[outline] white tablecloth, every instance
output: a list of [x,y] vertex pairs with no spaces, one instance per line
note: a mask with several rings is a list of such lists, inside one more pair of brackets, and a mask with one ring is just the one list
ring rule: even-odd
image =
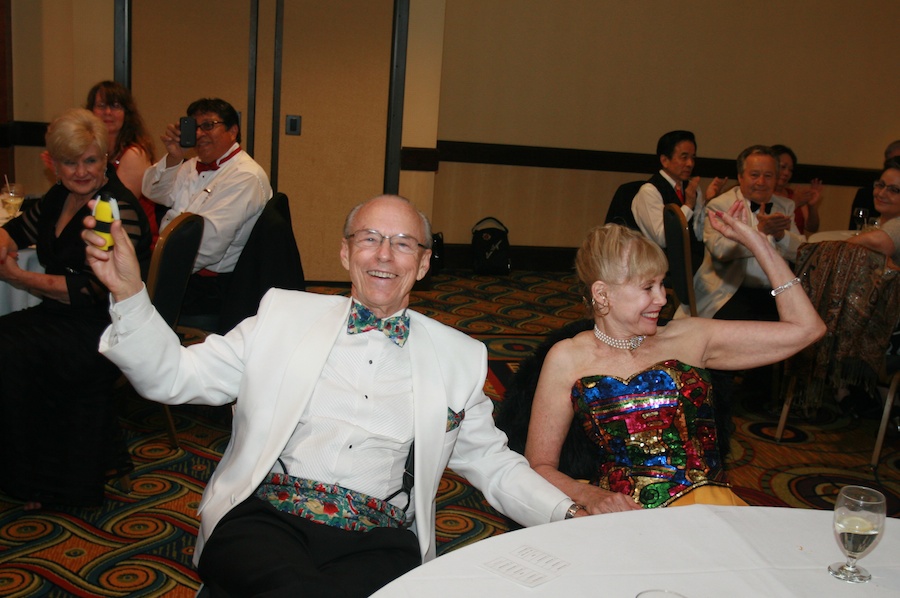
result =
[[[16,288],[4,282],[0,282],[0,316],[5,315],[11,312],[34,306],[41,302],[40,298],[25,291]],[[43,269],[38,261],[35,248],[26,248],[18,252],[18,264],[21,269],[36,272],[43,272]]]
[[[378,598],[413,597],[551,597],[602,596],[630,598],[646,589],[669,589],[690,598],[713,597],[852,597],[900,596],[900,520],[888,519],[886,532],[877,548],[859,562],[873,574],[873,580],[865,584],[852,584],[835,579],[825,570],[830,563],[845,560],[833,537],[832,511],[759,507],[724,507],[698,505],[584,517],[529,528],[486,539],[438,558],[406,574],[373,595]],[[532,588],[502,576],[497,569],[536,579],[547,576],[548,580]]]
[[839,230],[835,231],[825,231],[814,233],[807,238],[808,242],[813,243],[824,241],[840,241],[848,239],[857,234],[857,231],[843,230]]

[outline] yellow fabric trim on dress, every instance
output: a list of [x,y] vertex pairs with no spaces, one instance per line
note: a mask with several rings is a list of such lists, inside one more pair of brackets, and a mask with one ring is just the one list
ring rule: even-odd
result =
[[728,487],[709,484],[695,488],[691,491],[679,497],[668,505],[669,507],[686,506],[697,504],[704,504],[728,506],[748,506],[746,502],[739,497]]

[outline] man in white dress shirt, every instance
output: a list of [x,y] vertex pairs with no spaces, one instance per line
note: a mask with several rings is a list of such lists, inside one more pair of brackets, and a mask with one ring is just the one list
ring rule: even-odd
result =
[[435,498],[444,468],[448,465],[480,489],[491,504],[525,526],[586,514],[585,510],[533,471],[523,457],[507,448],[505,435],[494,426],[491,401],[482,393],[487,367],[485,345],[407,308],[412,285],[426,274],[430,257],[430,223],[406,200],[396,196],[380,196],[357,206],[347,217],[339,256],[351,279],[351,298],[272,289],[264,298],[257,313],[224,336],[212,335],[202,344],[185,349],[152,307],[118,222],[111,228],[118,243],[110,255],[89,245],[100,237],[85,231],[91,265],[112,294],[112,324],[101,339],[101,352],[118,365],[143,397],[166,403],[235,404],[232,438],[200,502],[201,523],[195,558],[206,589],[213,596],[367,595],[435,554]]
[[236,263],[265,204],[274,195],[266,173],[240,146],[240,126],[238,113],[228,102],[216,98],[197,100],[188,106],[186,113],[196,120],[196,156],[186,160],[185,149],[180,146],[181,136],[178,124],[169,124],[161,138],[166,147],[167,155],[145,172],[142,185],[143,196],[169,208],[160,225],[161,233],[175,217],[185,212],[198,214],[204,217],[204,232],[182,310],[185,315],[218,314]]
[[[663,214],[665,204],[673,203],[679,206],[692,232],[691,239],[692,264],[688,266],[692,273],[696,272],[703,260],[704,194],[699,188],[700,176],[692,176],[695,163],[697,146],[693,132],[682,130],[675,130],[662,135],[658,141],[656,152],[662,168],[641,187],[632,202],[632,214],[641,232],[665,250],[666,244]],[[707,188],[706,199],[716,196],[727,179],[715,178]],[[666,251],[669,261],[682,260],[681,255],[671,255]]]

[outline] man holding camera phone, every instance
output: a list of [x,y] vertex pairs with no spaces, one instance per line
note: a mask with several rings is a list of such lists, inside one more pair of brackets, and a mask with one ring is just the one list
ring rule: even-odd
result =
[[[274,195],[266,173],[240,146],[240,125],[238,113],[228,102],[217,98],[204,98],[191,103],[179,125],[169,124],[161,138],[166,147],[167,155],[145,172],[142,185],[143,196],[169,208],[160,225],[160,233],[179,213],[190,212],[204,217],[204,232],[181,312],[187,316],[218,314],[235,265],[265,204]],[[186,160],[185,150],[194,147],[197,156]]]

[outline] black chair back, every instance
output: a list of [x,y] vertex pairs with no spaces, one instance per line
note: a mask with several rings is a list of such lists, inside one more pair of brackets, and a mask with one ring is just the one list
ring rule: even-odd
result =
[[[521,362],[516,373],[510,380],[505,392],[503,400],[499,403],[496,419],[496,426],[507,434],[509,448],[524,455],[530,422],[533,400],[542,367],[547,354],[554,344],[564,339],[568,339],[585,330],[591,330],[594,324],[592,320],[578,320],[548,334],[544,340],[535,350],[533,354]],[[576,479],[591,479],[597,474],[596,447],[588,438],[579,419],[572,418],[570,429],[562,445],[558,466],[558,470]]]
[[182,213],[171,222],[161,234],[153,251],[147,281],[147,288],[151,301],[164,320],[174,329],[177,325],[188,280],[193,270],[204,227],[204,220],[200,215],[189,213]]
[[606,216],[605,223],[614,223],[622,225],[635,230],[639,229],[632,212],[632,203],[635,196],[646,180],[628,182],[619,186],[611,202]]
[[244,319],[256,313],[262,296],[271,288],[305,290],[305,280],[299,250],[293,232],[288,198],[284,193],[276,192],[267,203],[253,228],[234,270],[218,321],[216,332],[224,334]]
[[689,306],[690,316],[696,316],[697,312],[693,281],[691,249],[691,233],[686,219],[679,205],[675,204],[666,204],[663,213],[666,244],[666,251],[669,263],[669,271],[667,279],[679,300],[684,305]]

